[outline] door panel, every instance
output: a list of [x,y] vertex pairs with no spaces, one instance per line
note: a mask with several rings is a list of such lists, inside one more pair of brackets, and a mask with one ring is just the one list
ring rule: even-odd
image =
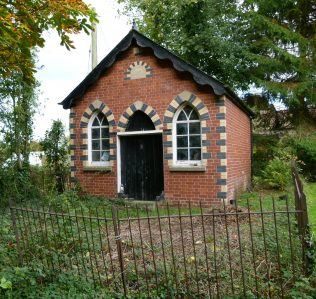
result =
[[130,198],[141,200],[155,200],[157,195],[158,197],[163,190],[163,165],[162,142],[162,136],[160,135],[143,135],[127,136],[121,137],[121,178],[124,189],[124,193]]

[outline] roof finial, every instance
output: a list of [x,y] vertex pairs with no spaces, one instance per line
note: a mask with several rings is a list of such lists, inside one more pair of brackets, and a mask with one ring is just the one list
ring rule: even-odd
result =
[[132,24],[132,29],[134,30],[138,30],[137,26],[136,21],[137,20],[133,19]]

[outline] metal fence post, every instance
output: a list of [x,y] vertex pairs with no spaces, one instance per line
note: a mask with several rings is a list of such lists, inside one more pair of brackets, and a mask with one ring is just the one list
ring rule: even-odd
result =
[[127,294],[127,290],[126,287],[124,271],[124,264],[123,260],[122,247],[120,231],[118,223],[119,219],[118,220],[117,209],[113,204],[112,209],[112,215],[114,230],[116,243],[117,247],[119,262],[120,269],[123,287],[124,292],[124,296],[128,295]]
[[10,212],[11,216],[12,226],[14,233],[16,241],[17,246],[18,258],[18,262],[20,266],[23,264],[23,256],[20,245],[20,239],[17,227],[16,220],[16,214],[15,207],[12,200],[10,198],[9,202]]
[[309,227],[307,207],[306,196],[303,190],[303,185],[294,162],[292,160],[292,175],[294,186],[295,204],[296,210],[300,212],[297,215],[298,227],[302,240],[302,247],[303,261],[304,273],[309,274],[312,268],[313,261],[308,256],[308,250],[310,250],[312,245],[310,242],[310,237],[311,239]]

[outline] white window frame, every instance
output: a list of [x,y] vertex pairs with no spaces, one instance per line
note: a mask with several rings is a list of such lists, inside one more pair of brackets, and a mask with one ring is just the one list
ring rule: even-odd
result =
[[[94,166],[103,167],[110,166],[110,161],[111,160],[102,162],[103,161],[92,161],[92,125],[94,120],[101,111],[96,111],[91,117],[89,122],[88,125],[88,163],[90,166]],[[104,127],[108,127],[109,129],[109,126],[100,126],[101,128]],[[109,135],[109,144],[111,139]],[[110,154],[110,145],[109,147],[109,156]],[[105,114],[104,117],[106,118]]]
[[[201,121],[199,118],[200,127],[200,131],[201,143],[200,147],[201,151],[201,159],[199,160],[177,160],[177,148],[178,150],[177,141],[177,121],[178,117],[181,112],[186,106],[190,106],[196,112],[197,112],[195,108],[186,102],[185,104],[183,104],[179,107],[174,115],[172,128],[172,135],[173,161],[173,165],[182,167],[191,166],[201,166],[202,164],[202,130]],[[190,148],[189,146],[188,144],[188,148]]]

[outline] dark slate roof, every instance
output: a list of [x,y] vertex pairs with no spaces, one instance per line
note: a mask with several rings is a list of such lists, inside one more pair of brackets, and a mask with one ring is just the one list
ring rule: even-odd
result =
[[175,69],[181,72],[188,72],[192,75],[195,82],[203,86],[206,85],[211,87],[216,95],[220,96],[225,95],[233,101],[233,102],[250,116],[253,116],[253,113],[235,93],[230,88],[214,78],[201,71],[192,65],[186,62],[177,56],[146,37],[135,29],[132,29],[119,43],[85,78],[60,104],[63,105],[63,109],[70,109],[78,101],[83,97],[88,88],[94,84],[104,72],[112,66],[116,60],[118,55],[128,49],[133,43],[140,47],[152,49],[155,56],[160,59],[164,60],[165,59],[170,61]]

